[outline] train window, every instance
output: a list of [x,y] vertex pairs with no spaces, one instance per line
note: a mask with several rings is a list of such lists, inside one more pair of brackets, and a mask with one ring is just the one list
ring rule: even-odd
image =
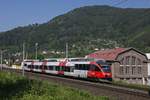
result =
[[36,65],[34,65],[33,69],[36,69]]
[[99,67],[96,66],[95,71],[101,71]]
[[90,65],[88,64],[75,64],[75,69],[82,70],[89,70],[90,69]]
[[32,70],[34,67],[34,65],[31,65]]
[[79,70],[84,70],[84,66],[83,68],[82,64],[78,64]]
[[60,70],[60,67],[58,66],[55,67],[57,72],[58,71]]
[[32,65],[32,69],[34,69],[35,65]]
[[102,70],[105,72],[111,72],[110,66],[101,66]]
[[32,65],[33,70],[35,67],[35,65]]
[[28,65],[28,68],[31,68],[31,65]]
[[74,71],[74,67],[70,67],[70,72],[73,72]]
[[46,65],[44,65],[44,69],[47,70],[48,69]]
[[67,68],[68,72],[70,72],[70,67]]
[[37,69],[40,67],[37,65],[35,65],[34,68]]
[[75,69],[79,69],[79,65],[77,64],[75,64]]
[[83,67],[84,65],[84,70],[89,70],[90,66],[89,64],[84,64]]
[[41,64],[40,66],[39,66],[41,70],[43,67]]
[[79,69],[80,70],[85,70],[85,68],[84,64],[80,64],[78,65]]
[[70,72],[70,67],[64,67],[64,71],[69,72]]
[[53,70],[53,66],[48,66],[49,71],[50,70]]
[[53,66],[53,70],[56,70],[56,66]]
[[94,71],[95,69],[95,65],[91,65],[90,68],[90,70]]
[[64,71],[65,71],[65,66],[61,67],[61,70]]
[[95,71],[101,71],[100,68],[95,65],[92,64],[90,67],[90,70]]
[[81,70],[85,70],[85,68],[84,64],[80,64],[81,68]]
[[60,71],[64,68],[61,66],[57,66],[59,67],[59,71]]
[[81,64],[81,68],[82,70],[86,70],[85,67],[85,65],[83,64]]

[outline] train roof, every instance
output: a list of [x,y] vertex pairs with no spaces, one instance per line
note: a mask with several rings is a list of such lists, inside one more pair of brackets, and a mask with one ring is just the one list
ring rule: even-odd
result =
[[34,61],[38,62],[40,60],[32,59],[25,59],[24,62],[30,62]]
[[93,61],[93,59],[89,58],[68,58],[68,61],[77,62],[78,62],[81,61],[79,62],[83,61],[84,62]]
[[94,61],[99,64],[106,65],[104,64],[108,64],[109,63],[102,59],[95,59],[91,58],[93,59],[89,58],[83,58],[79,57],[81,58],[51,58],[45,59],[41,61],[32,59],[27,59],[23,61],[28,62],[34,62],[32,61],[37,62],[45,62],[43,61],[52,62],[65,62],[63,61],[71,62],[75,64],[75,63],[79,63],[82,64],[83,63],[84,64],[89,63],[93,61]]

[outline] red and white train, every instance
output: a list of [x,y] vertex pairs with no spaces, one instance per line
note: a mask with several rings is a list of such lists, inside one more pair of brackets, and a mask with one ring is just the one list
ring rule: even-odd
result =
[[36,72],[43,73],[59,75],[69,76],[72,77],[82,78],[99,79],[112,80],[111,68],[109,64],[106,62],[102,60],[91,60],[83,58],[69,58],[67,59],[49,59],[41,61],[33,60],[27,60],[22,63],[22,66],[25,70],[26,71]]

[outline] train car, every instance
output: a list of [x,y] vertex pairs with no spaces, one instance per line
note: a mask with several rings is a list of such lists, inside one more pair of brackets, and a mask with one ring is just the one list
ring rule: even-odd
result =
[[64,68],[65,69],[64,71],[64,75],[66,75],[76,77],[83,78],[98,79],[112,80],[112,77],[110,65],[106,62],[102,60],[94,60],[81,58],[79,59],[69,59]]
[[102,60],[94,60],[82,58],[69,58],[67,59],[51,59],[40,61],[24,61],[24,66],[26,71],[31,71],[35,72],[46,73],[58,75],[62,75],[72,77],[82,78],[99,79],[112,80],[112,77],[110,65],[106,62]]
[[42,61],[32,60],[26,60],[24,61],[22,66],[24,67],[25,71],[30,71],[43,73],[56,74],[56,75],[59,74],[63,74],[62,66],[63,67],[64,66],[64,62],[63,59],[56,59],[52,58],[54,59],[47,59]]
[[64,73],[62,69],[64,68],[62,68],[64,65],[64,59],[57,59],[55,60],[45,60],[43,61],[44,65],[43,63],[44,67],[43,70],[45,70],[45,73],[54,74],[58,75],[56,74],[60,75],[63,75]]
[[33,71],[32,68],[33,70],[33,66],[34,62],[39,62],[39,60],[35,60],[29,59],[31,60],[24,60],[24,62],[22,62],[21,67],[24,68],[25,71]]
[[97,60],[96,63],[96,64],[100,66],[101,70],[102,70],[103,76],[105,79],[112,80],[111,66],[111,64],[105,61],[101,60]]

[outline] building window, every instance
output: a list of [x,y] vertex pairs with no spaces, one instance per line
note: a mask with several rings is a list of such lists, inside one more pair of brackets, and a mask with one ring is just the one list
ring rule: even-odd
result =
[[137,59],[137,65],[141,65],[142,64],[140,59]]
[[138,74],[141,74],[142,72],[142,68],[140,67],[138,67]]
[[120,68],[120,74],[122,75],[124,72],[124,70],[122,66]]
[[132,75],[136,74],[135,73],[135,67],[132,67]]
[[121,65],[124,65],[124,58],[122,58],[120,62]]
[[129,74],[129,66],[126,66],[126,72],[125,70],[126,74]]
[[126,65],[129,65],[130,57],[131,56],[127,56],[126,59]]
[[132,61],[131,59],[132,65],[135,65],[135,59],[136,59],[133,55],[132,57]]

